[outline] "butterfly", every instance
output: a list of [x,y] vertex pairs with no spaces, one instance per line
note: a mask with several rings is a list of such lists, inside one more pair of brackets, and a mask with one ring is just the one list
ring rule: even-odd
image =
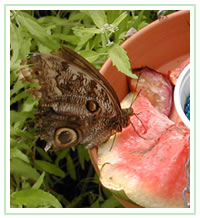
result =
[[119,100],[114,90],[105,78],[86,60],[77,53],[66,47],[62,47],[54,54],[33,53],[22,63],[29,66],[21,70],[24,80],[31,82],[37,82],[40,84],[31,90],[34,97],[39,98],[39,111],[36,116],[35,126],[39,131],[40,138],[47,142],[45,149],[47,152],[52,146],[55,151],[77,145],[85,145],[89,149],[102,143],[109,139],[110,136],[119,132],[130,124],[130,116],[134,114],[131,107],[124,109],[121,108]]

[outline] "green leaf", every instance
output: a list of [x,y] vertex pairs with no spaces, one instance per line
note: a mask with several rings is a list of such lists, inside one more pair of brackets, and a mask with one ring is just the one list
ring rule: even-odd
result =
[[17,102],[18,101],[19,101],[28,97],[29,95],[30,94],[26,92],[22,92],[16,95],[16,96],[11,98],[10,102],[10,106],[11,105]]
[[21,34],[20,38],[21,36],[20,50],[20,54],[19,59],[20,57],[20,62],[26,58],[27,58],[27,54],[31,53],[30,52],[31,46],[32,37],[26,32],[22,32],[24,31],[22,29],[20,33]]
[[11,174],[18,175],[16,176],[21,176],[27,179],[30,179],[37,180],[38,176],[39,178],[39,173],[35,170],[37,169],[32,168],[30,165],[23,161],[17,158],[13,158],[11,159],[10,168]]
[[91,42],[90,50],[95,49],[102,46],[100,45],[101,41],[101,34],[99,34],[95,36],[94,39],[90,40]]
[[20,109],[22,112],[26,112],[33,113],[33,109],[35,105],[36,106],[37,105],[39,100],[37,99],[33,99],[32,95],[29,94],[28,99],[27,97]]
[[95,28],[91,28],[79,27],[74,27],[73,30],[78,32],[79,31],[81,33],[87,33],[98,34],[102,33],[100,29]]
[[16,70],[12,70],[10,76],[10,86],[17,80],[18,76],[17,70],[15,69]]
[[29,139],[33,139],[34,136],[29,132],[27,131],[22,130],[18,128],[10,126],[10,135],[13,136],[19,136],[23,137],[27,139],[28,138]]
[[48,53],[46,54],[51,53],[51,49],[48,48],[48,47],[41,43],[41,44],[38,45],[38,51],[41,53]]
[[17,140],[11,137],[10,138],[10,143],[11,147],[15,147],[16,145],[17,144],[18,144]]
[[132,78],[137,78],[137,76],[132,73],[131,67],[129,59],[125,50],[118,45],[116,44],[110,48],[108,52],[110,57],[112,60],[113,65],[117,67],[119,71]]
[[112,24],[116,27],[126,18],[128,14],[126,13],[128,12],[125,12],[123,13],[118,17],[114,20]]
[[144,21],[142,22],[138,25],[138,30],[142,29],[143,28],[148,25],[148,23]]
[[144,11],[142,11],[144,10],[140,11],[138,16],[134,23],[134,28],[138,30],[140,29],[138,28],[142,20],[143,15]]
[[99,198],[92,204],[91,204],[90,208],[99,208],[100,207]]
[[80,40],[75,49],[77,51],[81,50],[84,46],[89,40],[90,39],[95,35],[93,34],[86,34],[81,37],[83,38],[80,38]]
[[48,173],[52,174],[56,176],[58,176],[62,178],[66,177],[65,176],[65,172],[55,165],[43,160],[35,160],[35,164],[36,168],[37,168],[42,171],[44,171]]
[[83,146],[79,146],[78,150],[77,148],[78,152],[78,156],[81,167],[84,171],[85,168],[85,161],[88,161],[89,159],[89,155],[87,149],[86,150]]
[[25,162],[28,163],[30,163],[29,158],[20,150],[16,147],[12,148],[10,150],[10,159],[16,158],[20,159]]
[[27,181],[22,180],[22,184],[21,185],[23,186],[21,186],[23,190],[26,189],[32,188],[31,187],[31,186],[29,182]]
[[75,35],[79,37],[79,40],[75,50],[79,51],[79,50],[83,49],[82,48],[89,40],[90,39],[96,34],[92,33],[85,33],[81,32],[79,28],[73,27],[75,28],[72,28],[73,31]]
[[30,189],[26,189],[28,190],[24,190],[13,193],[11,199],[11,203],[15,205],[22,205],[23,207],[32,208],[45,207],[49,208],[51,207],[58,208],[62,208],[62,206],[57,199],[51,194],[42,190]]
[[111,197],[104,201],[104,203],[100,206],[103,208],[111,208],[122,207],[122,205],[118,202],[120,201],[117,201],[113,196],[109,196]]
[[12,124],[19,121],[19,122],[23,123],[29,118],[33,118],[33,113],[31,112],[17,112],[13,110],[11,110],[10,115],[11,124]]
[[104,33],[101,34],[102,47],[105,48],[106,48],[107,41],[106,37]]
[[57,25],[62,26],[64,26],[70,22],[66,19],[60,18],[61,17],[48,16],[44,16],[46,17],[42,17],[38,19],[38,23],[43,24],[45,24],[49,26],[51,24],[53,24],[57,26]]
[[49,153],[44,151],[45,150],[40,147],[36,146],[36,151],[41,155],[43,159],[49,161],[47,162],[52,162],[52,160],[49,155]]
[[83,195],[80,195],[72,199],[74,200],[70,201],[70,205],[69,203],[66,207],[68,208],[72,208],[76,207],[77,204],[84,199],[84,195],[83,197],[84,193]]
[[122,11],[118,10],[106,10],[105,12],[107,16],[108,23],[113,23],[113,22],[116,18],[120,16],[121,13],[122,15]]
[[85,17],[85,11],[83,10],[79,11],[71,11],[69,18],[69,21],[71,22],[74,21],[72,22],[76,21],[80,21],[84,19],[83,18]]
[[17,147],[19,149],[24,150],[28,150],[30,147],[31,146],[26,143],[22,141],[23,142],[20,142],[12,137],[10,137],[10,145],[12,148]]
[[67,157],[69,150],[70,149],[65,149],[57,152],[57,157],[55,163],[58,167],[59,166],[59,162],[63,159]]
[[104,55],[106,54],[103,54],[99,53],[89,50],[83,50],[79,52],[80,55],[84,57],[87,61],[91,63],[96,61],[99,57],[99,56]]
[[107,19],[105,13],[105,11],[101,10],[95,11],[97,10],[90,10],[92,11],[88,11],[88,13],[97,27],[99,28],[103,27],[103,25],[107,23]]
[[16,27],[17,26],[11,23],[10,26],[10,42],[12,51],[11,62],[10,61],[11,68],[11,70],[13,65],[14,65],[18,58],[20,49],[20,45],[21,37],[20,39],[19,29]]
[[21,89],[25,87],[25,86],[22,82],[21,80],[17,80],[17,81],[14,86],[12,90],[10,92],[10,97],[11,97],[15,94],[17,94],[20,90]]
[[57,43],[53,40],[52,39],[50,35],[48,35],[44,27],[41,26],[37,21],[32,18],[22,16],[25,14],[21,12],[17,17],[18,21],[23,25],[30,34],[46,46],[52,50],[55,50],[59,48],[59,44]]
[[72,159],[70,155],[68,155],[67,160],[67,171],[72,179],[76,180],[76,171],[75,166]]
[[37,180],[36,182],[32,187],[32,189],[39,189],[42,184],[44,180],[45,172],[43,172]]
[[79,37],[78,37],[74,35],[68,35],[60,33],[56,33],[58,34],[53,34],[52,36],[53,38],[62,40],[72,44],[73,45],[77,45],[79,41]]

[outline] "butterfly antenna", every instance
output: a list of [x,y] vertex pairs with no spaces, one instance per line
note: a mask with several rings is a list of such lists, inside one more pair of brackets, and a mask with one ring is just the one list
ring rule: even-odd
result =
[[131,108],[133,104],[140,94],[142,90],[141,88],[139,91],[139,92],[136,93],[136,95],[133,95],[133,99],[131,104]]
[[143,122],[139,117],[138,115],[142,113],[141,112],[136,114],[135,112],[134,116],[136,116],[136,118],[140,121],[142,125],[145,130],[144,133],[148,132],[147,131],[147,130]]
[[[140,94],[142,90],[141,88],[138,92],[137,91],[137,90],[139,82],[141,75],[141,73],[139,73],[137,81],[135,90],[137,92],[136,97],[135,95],[134,98],[131,105],[131,108],[134,102]],[[135,112],[134,114],[141,123],[143,127],[145,130],[144,134],[145,133],[147,132],[146,128],[143,123],[142,120],[137,116],[141,113],[137,113],[137,115]],[[133,124],[131,123],[132,126],[139,136],[141,137],[136,130]]]
[[[145,138],[139,134],[139,133],[136,129],[132,122],[130,122],[132,127],[138,136],[145,140],[147,139]],[[145,130],[146,132],[146,129]]]

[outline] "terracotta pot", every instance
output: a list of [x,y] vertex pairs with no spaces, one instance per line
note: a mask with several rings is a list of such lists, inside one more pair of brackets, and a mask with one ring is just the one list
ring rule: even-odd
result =
[[[135,34],[124,42],[122,46],[127,52],[130,59],[131,64],[132,68],[137,68],[147,66],[160,72],[164,74],[168,74],[168,71],[172,70],[178,66],[182,62],[187,59],[190,55],[190,11],[179,11],[152,23]],[[105,63],[100,71],[109,82],[116,92],[120,100],[127,95],[128,91],[127,82],[127,77],[123,74],[118,71],[117,68],[112,65],[111,59],[108,59]],[[93,165],[98,173],[97,161],[98,157],[98,148],[95,148],[90,151],[90,155]],[[176,122],[179,118],[175,110],[175,107],[173,106],[170,118]],[[123,200],[119,199],[122,204],[126,207],[136,207],[136,206]]]

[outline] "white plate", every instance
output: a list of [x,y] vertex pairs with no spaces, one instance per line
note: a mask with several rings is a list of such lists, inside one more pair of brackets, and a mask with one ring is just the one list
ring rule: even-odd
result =
[[175,87],[174,96],[174,101],[177,112],[179,115],[181,119],[188,128],[190,128],[190,122],[186,115],[185,116],[184,110],[186,102],[187,97],[190,95],[190,65],[191,64],[187,65],[180,75],[178,79]]

